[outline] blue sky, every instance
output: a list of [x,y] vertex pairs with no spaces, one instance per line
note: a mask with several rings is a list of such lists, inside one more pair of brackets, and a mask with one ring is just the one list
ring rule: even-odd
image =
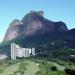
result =
[[21,20],[25,14],[31,11],[32,10],[37,10],[35,11],[42,10],[43,10],[45,14],[44,16],[50,20],[56,21],[60,21],[60,20],[65,22],[67,25],[69,29],[74,28],[75,28],[75,0],[0,0],[0,42],[1,42],[9,25],[12,20],[17,19]]

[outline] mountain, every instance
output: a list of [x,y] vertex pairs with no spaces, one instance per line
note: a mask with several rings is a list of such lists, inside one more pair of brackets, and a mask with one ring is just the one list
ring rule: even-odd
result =
[[66,24],[63,22],[62,21],[56,22],[51,21],[45,18],[44,17],[44,12],[42,11],[34,12],[36,11],[31,11],[31,12],[24,16],[22,20],[20,21],[16,19],[10,23],[9,27],[6,33],[3,41],[7,41],[17,38],[15,37],[23,36],[28,37],[37,36],[52,32],[57,32],[57,31],[61,32],[64,31],[64,32],[68,30]]
[[10,55],[10,45],[12,42],[16,42],[15,43],[20,45],[22,47],[35,47],[37,52],[41,51],[40,50],[45,53],[48,51],[52,51],[51,50],[53,51],[59,49],[68,48],[66,49],[71,48],[75,48],[75,29],[71,29],[71,30],[68,29],[66,24],[64,22],[60,21],[56,22],[49,20],[44,17],[44,12],[42,11],[32,11],[30,12],[23,17],[22,20],[20,20],[16,19],[11,22],[8,28],[2,43],[0,45],[0,52],[4,52],[9,54],[7,55]]

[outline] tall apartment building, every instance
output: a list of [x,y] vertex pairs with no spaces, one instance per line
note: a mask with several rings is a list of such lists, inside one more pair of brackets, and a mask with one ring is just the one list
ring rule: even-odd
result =
[[17,44],[13,43],[11,45],[11,59],[16,59],[16,45]]
[[32,56],[30,55],[35,56],[35,48],[23,48],[18,45],[14,43],[11,43],[11,59],[15,60],[17,56],[18,57],[20,58],[21,57],[29,57]]

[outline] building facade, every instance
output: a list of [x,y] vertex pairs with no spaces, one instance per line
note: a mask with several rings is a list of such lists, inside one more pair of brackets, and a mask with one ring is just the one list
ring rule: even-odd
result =
[[11,59],[15,60],[18,56],[19,58],[22,57],[26,57],[35,56],[35,48],[23,48],[18,45],[14,43],[11,43]]

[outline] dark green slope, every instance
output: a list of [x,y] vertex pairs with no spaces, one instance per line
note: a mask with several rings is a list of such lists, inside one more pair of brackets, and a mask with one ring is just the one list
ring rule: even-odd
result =
[[[33,36],[33,37],[24,37],[24,36],[21,36],[13,40],[10,41],[3,42],[0,44],[0,52],[5,52],[5,53],[8,53],[8,55],[10,55],[10,45],[11,45],[11,43],[13,43],[13,42],[20,45],[21,47],[35,47],[36,48],[36,52],[39,52],[41,50],[42,52],[51,51],[51,50],[56,50],[56,49],[64,48],[65,46],[69,48],[70,47],[70,42],[66,41],[65,37],[64,37],[66,35],[65,32],[62,33],[62,32],[56,33],[56,32],[52,32],[47,34],[41,35],[40,36],[36,36],[35,37]],[[63,33],[64,33],[64,34]],[[65,43],[66,42],[66,43]]]

